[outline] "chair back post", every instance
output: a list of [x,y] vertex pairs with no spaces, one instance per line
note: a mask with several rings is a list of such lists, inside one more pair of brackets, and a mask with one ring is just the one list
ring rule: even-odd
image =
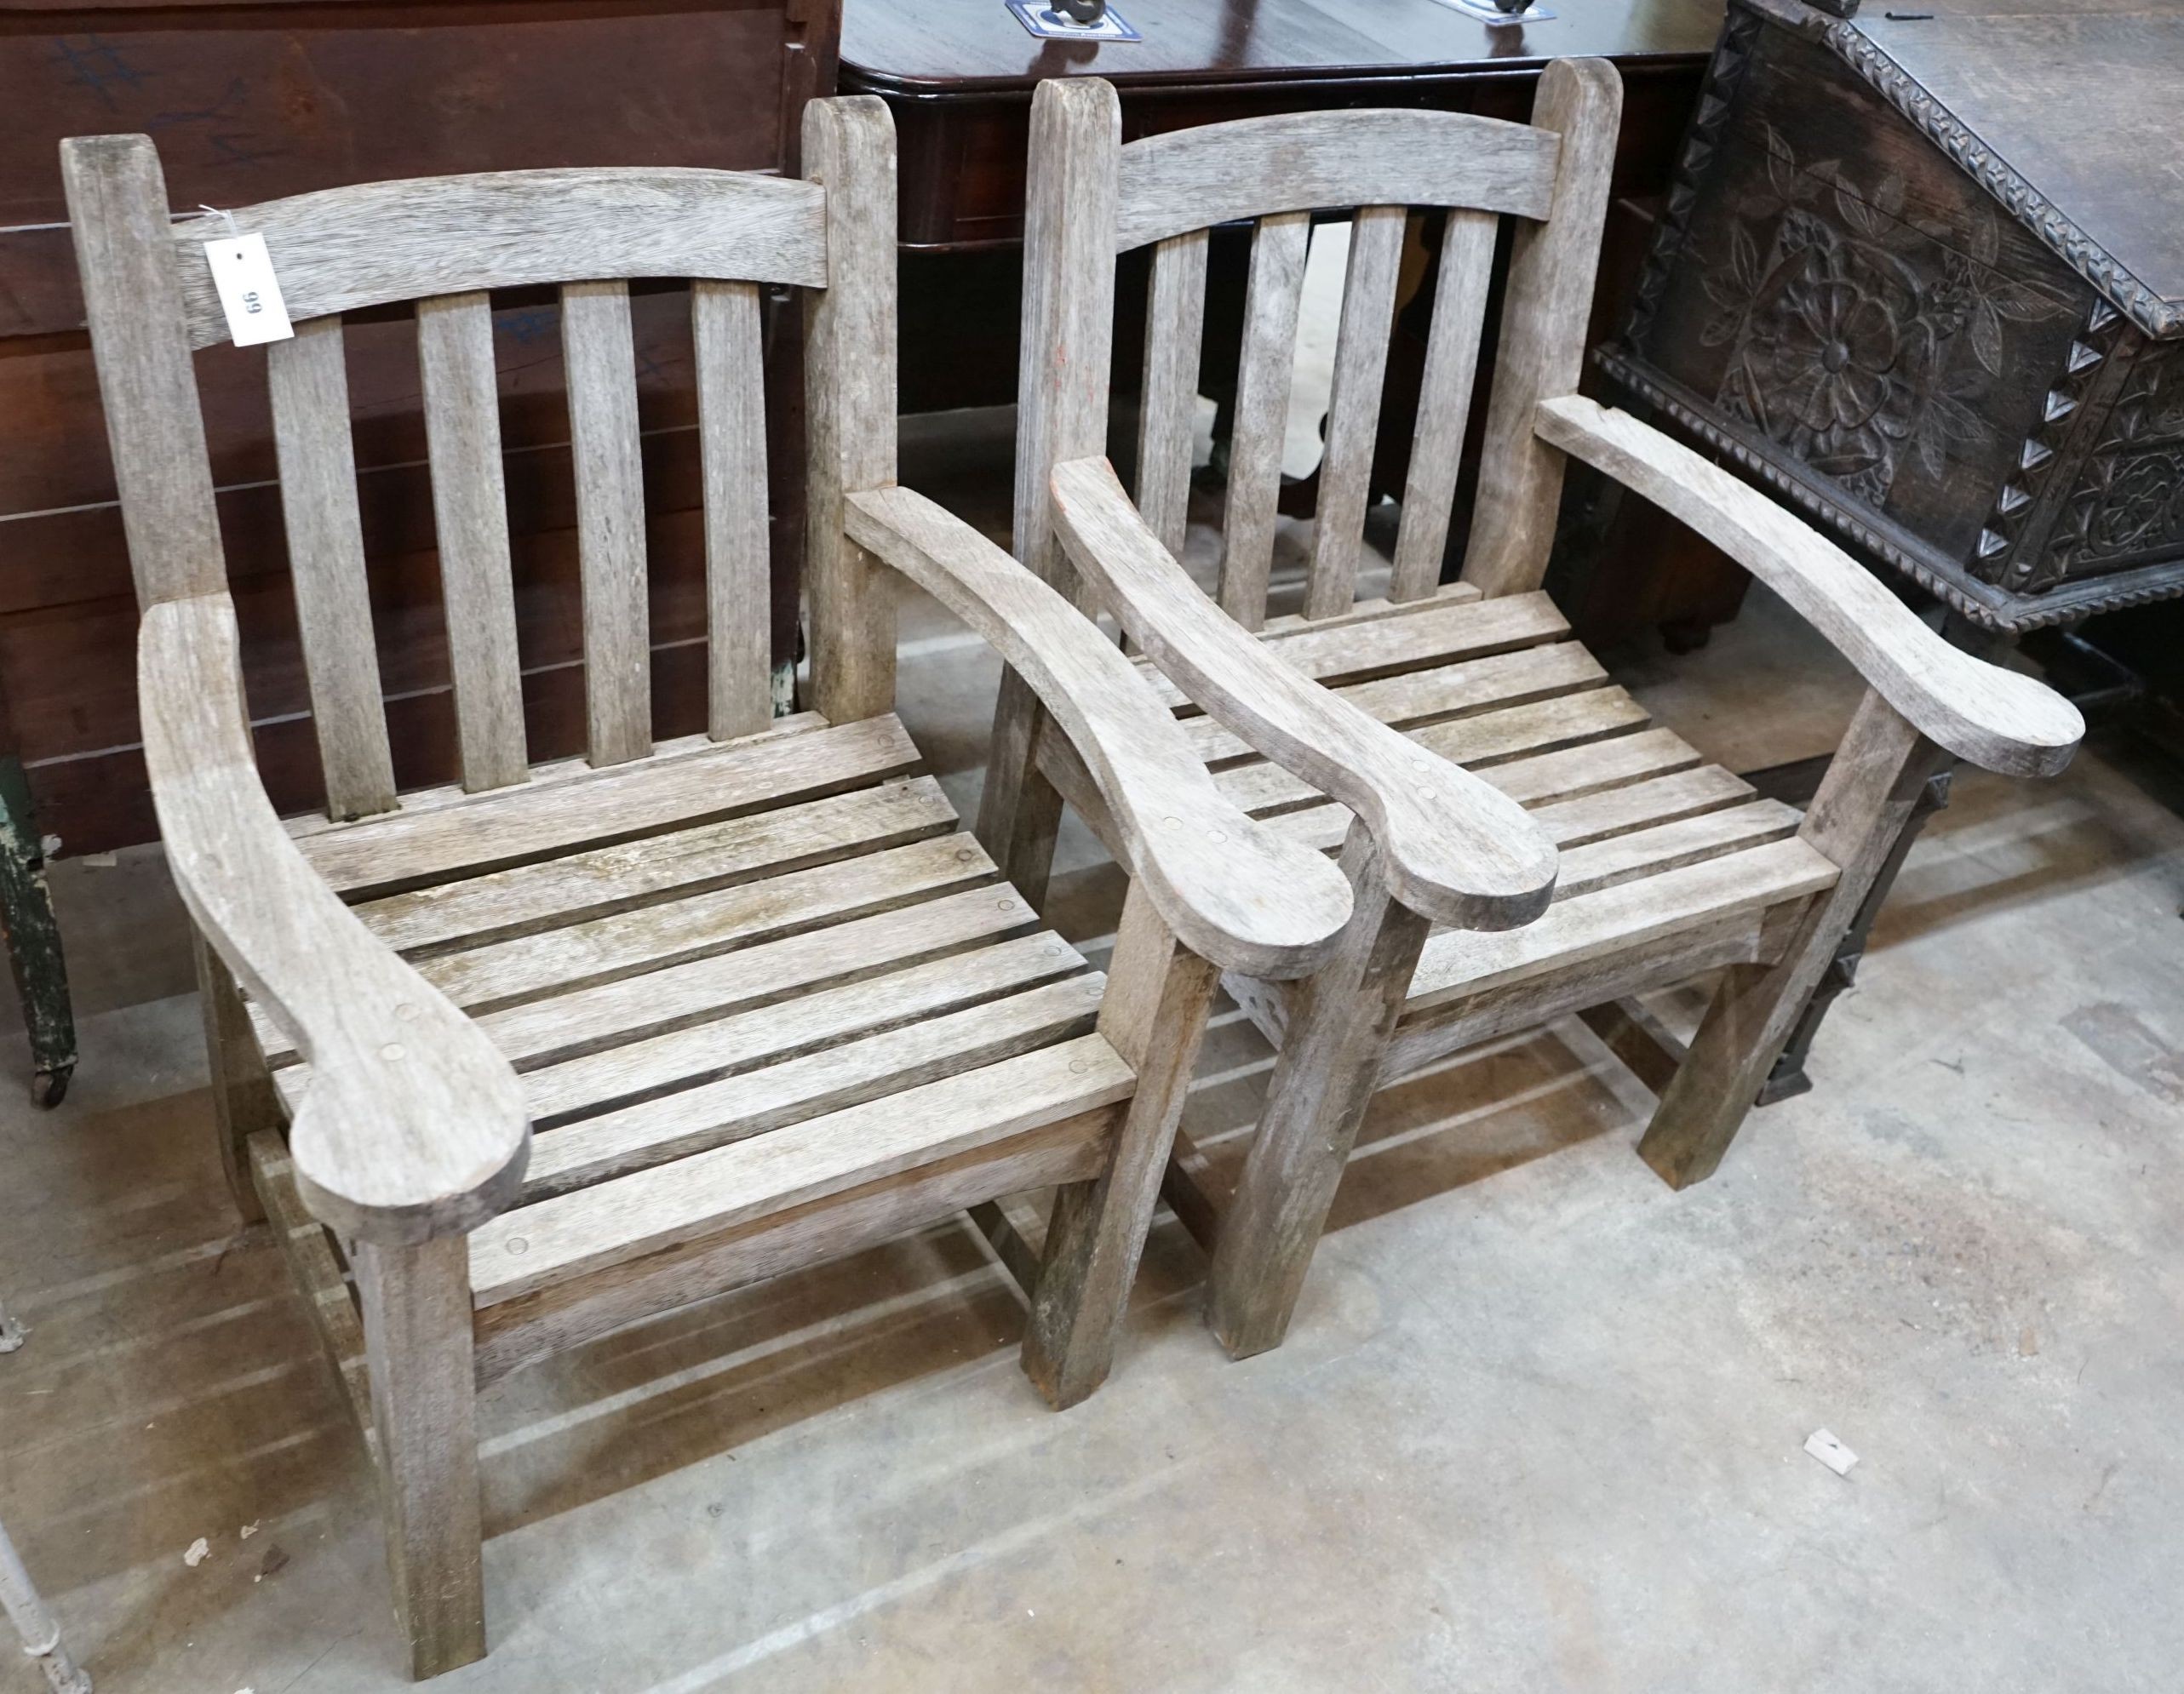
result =
[[893,708],[896,621],[891,585],[881,564],[849,539],[845,525],[845,495],[892,484],[897,469],[896,143],[891,116],[878,97],[856,96],[812,101],[805,110],[805,177],[826,189],[827,286],[805,292],[809,540],[806,552],[813,707],[836,724],[872,717]]
[[1012,552],[1022,564],[1082,605],[1077,575],[1054,539],[1049,481],[1056,464],[1105,455],[1114,321],[1121,119],[1118,96],[1103,78],[1042,81],[1035,94],[1029,157]]
[[1534,591],[1544,580],[1558,515],[1565,455],[1537,438],[1533,424],[1539,402],[1576,392],[1581,371],[1622,105],[1621,81],[1612,66],[1602,60],[1562,60],[1550,64],[1541,78],[1532,118],[1534,127],[1557,132],[1562,140],[1551,210],[1544,222],[1520,221],[1514,233],[1493,384],[1482,445],[1479,488],[1461,579],[1488,597]]
[[153,143],[144,135],[106,135],[64,140],[60,149],[65,190],[130,560],[140,609],[180,598],[224,592],[227,585],[208,452],[176,267],[163,176]]

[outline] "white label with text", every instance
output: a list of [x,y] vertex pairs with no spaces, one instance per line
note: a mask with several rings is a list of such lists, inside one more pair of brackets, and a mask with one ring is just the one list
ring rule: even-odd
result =
[[293,337],[294,333],[263,235],[253,233],[235,238],[211,240],[203,244],[233,344],[244,347]]

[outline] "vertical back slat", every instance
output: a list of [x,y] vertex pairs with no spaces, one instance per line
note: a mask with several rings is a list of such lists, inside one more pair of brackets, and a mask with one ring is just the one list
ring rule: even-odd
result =
[[1408,465],[1389,598],[1399,603],[1426,598],[1435,592],[1440,581],[1476,371],[1498,221],[1494,214],[1452,209],[1447,216],[1413,445]]
[[1562,144],[1551,215],[1545,223],[1520,222],[1513,241],[1492,398],[1482,444],[1480,490],[1464,567],[1463,578],[1488,597],[1537,589],[1544,576],[1558,515],[1564,455],[1539,440],[1533,428],[1539,401],[1575,392],[1581,369],[1619,121],[1622,83],[1605,60],[1556,60],[1542,76],[1532,118],[1536,126],[1560,133]]
[[1145,360],[1138,448],[1137,505],[1150,528],[1170,553],[1181,554],[1186,529],[1206,290],[1208,232],[1200,229],[1163,240],[1155,246],[1149,283]]
[[1379,415],[1381,398],[1407,212],[1402,206],[1365,206],[1356,210],[1352,232],[1319,488],[1316,524],[1303,611],[1307,619],[1333,615],[1353,602]]
[[699,280],[693,284],[692,311],[706,535],[708,646],[708,734],[716,740],[751,734],[765,728],[771,717],[769,564],[765,418],[760,295],[755,283]]
[[528,775],[489,300],[483,292],[421,299],[416,306],[419,354],[451,679],[456,703],[463,787],[473,792],[524,781]]
[[391,810],[397,802],[370,608],[357,490],[341,320],[330,316],[298,324],[294,339],[271,343],[267,348],[269,393],[293,590],[330,816],[338,820]]
[[1259,220],[1252,248],[1230,463],[1218,596],[1222,607],[1247,629],[1257,630],[1264,621],[1300,298],[1310,238],[1308,213],[1274,215]]
[[645,539],[633,333],[627,283],[610,281],[572,283],[561,289],[562,332],[576,494],[589,762],[598,767],[649,756],[651,751],[649,611],[646,593]]
[[885,568],[848,539],[844,526],[844,495],[889,484],[896,468],[895,139],[886,107],[874,96],[814,101],[805,109],[804,161],[806,175],[827,190],[828,283],[806,292],[807,567],[813,706],[833,722],[848,722],[891,710],[895,681],[895,616],[892,587]]

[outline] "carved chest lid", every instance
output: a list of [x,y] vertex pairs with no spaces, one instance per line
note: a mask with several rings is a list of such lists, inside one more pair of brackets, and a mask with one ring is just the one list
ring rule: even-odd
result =
[[1816,34],[2038,237],[2151,337],[2184,338],[2184,0],[1752,0],[1763,12]]

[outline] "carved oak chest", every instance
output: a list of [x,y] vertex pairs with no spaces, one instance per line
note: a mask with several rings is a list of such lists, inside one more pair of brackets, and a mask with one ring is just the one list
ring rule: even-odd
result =
[[1733,0],[1628,326],[1601,363],[1637,394],[1982,626],[2021,631],[2184,592],[2184,0]]

